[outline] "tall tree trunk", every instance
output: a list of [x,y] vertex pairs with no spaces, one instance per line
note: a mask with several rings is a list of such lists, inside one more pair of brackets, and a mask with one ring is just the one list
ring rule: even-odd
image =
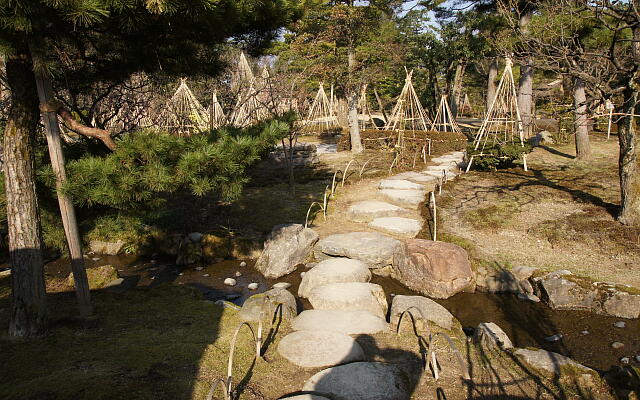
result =
[[463,59],[458,60],[454,77],[453,84],[449,99],[449,105],[451,112],[454,117],[457,116],[458,110],[459,95],[462,89],[462,84],[466,67],[466,61],[467,60]]
[[496,84],[496,80],[498,73],[498,57],[493,57],[489,67],[487,82],[486,112],[487,110],[487,113],[495,97],[497,88]]
[[[518,86],[518,106],[522,120],[525,139],[531,136],[533,132],[533,58],[529,55],[524,62],[520,66],[520,76]],[[529,33],[529,26],[532,16],[532,12],[526,12],[521,17],[519,21],[519,27],[521,32],[525,35]]]
[[[69,250],[76,294],[80,317],[86,317],[91,315],[93,311],[91,303],[89,286],[83,257],[81,241],[74,208],[71,198],[61,190],[66,180],[66,174],[64,158],[62,150],[56,106],[48,110],[42,109],[46,135],[52,168],[56,177],[56,191],[62,220]],[[36,75],[36,84],[41,108],[45,108],[55,101],[50,81],[43,71],[38,71]],[[35,55],[32,50],[33,59],[38,60]]]
[[358,117],[357,105],[358,101],[358,85],[355,84],[354,69],[355,71],[355,51],[353,46],[350,42],[348,50],[349,91],[348,96],[348,118],[351,146],[351,151],[354,153],[359,153],[363,151],[363,148],[361,140]]
[[576,78],[574,82],[573,92],[574,102],[574,111],[575,143],[577,158],[583,160],[589,159],[591,155],[588,130],[587,110],[586,101],[585,84],[582,79]]
[[41,232],[35,184],[34,157],[34,139],[39,115],[33,66],[26,51],[18,51],[18,54],[9,57],[6,63],[7,80],[11,89],[12,102],[4,135],[4,166],[10,262],[12,269],[12,304],[9,334],[16,337],[25,337],[39,335],[44,331],[46,322],[46,304]]
[[[640,26],[636,25],[633,29],[632,55],[636,65],[636,69],[623,93],[624,100],[623,109],[624,115],[618,125],[619,149],[619,170],[621,193],[621,209],[618,218],[621,223],[628,225],[640,226],[640,175],[637,150],[640,144],[640,140],[635,131],[636,127],[635,117],[639,112],[638,107],[640,100],[640,72],[637,67],[640,63]],[[634,0],[634,5],[639,5],[640,1]]]

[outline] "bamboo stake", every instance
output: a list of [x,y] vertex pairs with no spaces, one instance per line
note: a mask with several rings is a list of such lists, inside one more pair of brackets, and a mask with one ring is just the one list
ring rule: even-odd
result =
[[36,77],[37,90],[45,125],[45,131],[51,163],[56,179],[56,191],[64,229],[70,254],[75,290],[79,308],[79,312],[82,317],[90,316],[93,312],[88,281],[82,252],[82,248],[75,211],[71,198],[61,190],[67,179],[66,174],[64,156],[62,150],[57,114],[55,110],[46,109],[47,106],[55,101],[50,80],[37,72]]
[[437,241],[437,216],[436,203],[435,194],[432,190],[431,195],[431,200],[433,211],[433,241]]

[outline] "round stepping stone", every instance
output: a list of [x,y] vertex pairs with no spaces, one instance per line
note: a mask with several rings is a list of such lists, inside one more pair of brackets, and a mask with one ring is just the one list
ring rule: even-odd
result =
[[387,332],[389,329],[387,322],[383,319],[367,311],[323,310],[305,310],[294,319],[291,323],[292,329],[299,331],[306,330],[310,331],[325,330],[351,335],[362,334],[374,334],[380,332]]
[[369,201],[363,201],[352,204],[348,210],[348,216],[350,220],[357,222],[366,222],[376,218],[390,216],[394,216],[409,212],[407,209],[382,201],[371,200]]
[[309,295],[309,300],[314,309],[329,310],[342,310],[353,311],[355,310],[368,311],[381,318],[386,318],[388,306],[385,294],[381,286],[371,283],[352,282],[348,283],[333,283],[320,286],[313,289]]
[[[437,179],[430,175],[426,175],[419,172],[406,172],[391,177],[388,179],[404,179],[412,181],[416,183],[423,184],[428,184],[435,183]],[[425,186],[426,191],[430,189]]]
[[415,219],[399,217],[385,217],[381,218],[378,218],[369,223],[369,226],[388,233],[399,235],[412,238],[418,234],[422,228],[422,222]]
[[317,243],[314,251],[316,259],[323,260],[332,257],[345,257],[360,260],[367,264],[371,268],[381,268],[392,265],[395,252],[400,250],[402,245],[400,241],[377,232],[353,232],[349,233],[331,235],[321,240]]
[[338,400],[406,400],[410,398],[412,389],[409,385],[409,379],[396,365],[373,362],[356,362],[349,364],[328,368],[313,375],[303,386],[303,391],[313,391],[322,393]]
[[353,338],[348,335],[340,333],[328,331],[297,331],[286,336],[278,343],[278,353],[291,362],[296,365],[305,368],[313,368],[330,366],[357,361],[362,361],[364,358],[364,352],[361,347]]
[[305,298],[309,296],[310,292],[316,287],[329,283],[348,282],[369,282],[371,279],[371,273],[367,265],[363,261],[346,258],[336,258],[322,261],[304,275],[298,290],[298,295]]
[[377,192],[385,198],[401,206],[413,209],[417,209],[420,203],[422,203],[425,199],[425,192],[418,190],[409,190],[387,189],[381,189]]
[[379,184],[379,189],[387,189],[410,190],[419,190],[424,191],[424,186],[422,185],[411,182],[409,180],[399,179],[388,179],[382,180]]
[[[455,319],[451,313],[445,308],[436,302],[426,297],[420,296],[416,296],[396,295],[393,299],[390,316],[391,323],[394,329],[396,327],[401,314],[405,311],[409,310],[416,319],[423,319],[434,323],[443,328],[450,330],[454,327]],[[408,321],[411,319],[409,315],[404,315],[402,321]]]

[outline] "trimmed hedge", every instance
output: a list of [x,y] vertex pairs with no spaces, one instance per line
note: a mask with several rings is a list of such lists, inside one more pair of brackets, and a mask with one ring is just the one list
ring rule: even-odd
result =
[[[427,139],[431,139],[431,154],[442,154],[453,151],[460,151],[466,148],[468,140],[464,134],[451,132],[425,131],[404,131],[404,149],[410,153],[414,153],[421,150],[424,145],[427,144]],[[398,131],[368,129],[360,131],[362,143],[365,149],[394,149],[398,140]],[[337,143],[338,151],[347,151],[351,149],[350,136],[346,131],[339,139]]]

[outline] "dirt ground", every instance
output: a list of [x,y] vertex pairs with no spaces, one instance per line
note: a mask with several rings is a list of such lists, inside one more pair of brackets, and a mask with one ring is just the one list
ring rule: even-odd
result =
[[529,172],[519,168],[494,172],[472,172],[464,174],[446,186],[438,210],[442,218],[441,231],[456,236],[473,245],[478,252],[478,257],[504,266],[527,265],[547,270],[568,269],[575,273],[600,281],[606,281],[640,287],[640,229],[623,226],[615,220],[620,196],[617,169],[618,142],[614,137],[609,142],[600,137],[592,137],[592,161],[576,161],[572,145],[540,146],[527,157]]

